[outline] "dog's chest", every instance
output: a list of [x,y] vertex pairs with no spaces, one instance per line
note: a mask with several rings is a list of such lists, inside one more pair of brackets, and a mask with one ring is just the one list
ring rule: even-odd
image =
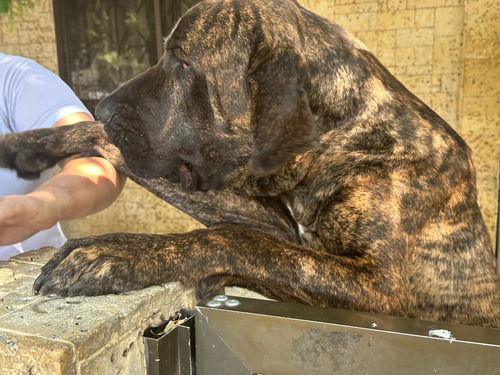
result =
[[297,226],[298,237],[303,245],[317,249],[326,250],[321,240],[316,231],[316,218],[313,219],[311,224],[307,225],[304,224],[298,219],[301,215],[296,212],[289,203],[285,202],[287,207],[295,222]]

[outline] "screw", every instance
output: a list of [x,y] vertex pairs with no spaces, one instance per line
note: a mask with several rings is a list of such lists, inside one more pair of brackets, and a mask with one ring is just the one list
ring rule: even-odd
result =
[[225,300],[225,305],[228,307],[234,307],[240,305],[240,302],[236,299],[230,299],[226,301]]
[[209,307],[219,307],[223,304],[221,302],[212,300],[206,303],[208,304],[205,304]]

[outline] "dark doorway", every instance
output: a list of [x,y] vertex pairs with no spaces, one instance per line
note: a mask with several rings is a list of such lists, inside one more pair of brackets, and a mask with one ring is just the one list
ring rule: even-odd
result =
[[161,56],[162,37],[167,36],[179,17],[200,0],[131,0],[127,1],[111,0],[54,0],[54,9],[59,70],[59,74],[71,87],[93,114],[97,102],[105,95],[127,80],[155,64]]

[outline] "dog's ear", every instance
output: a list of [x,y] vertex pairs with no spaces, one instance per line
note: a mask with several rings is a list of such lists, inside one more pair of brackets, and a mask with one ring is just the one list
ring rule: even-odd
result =
[[272,174],[295,156],[317,147],[318,143],[318,137],[313,118],[308,101],[307,92],[310,85],[307,72],[303,62],[301,56],[292,50],[283,48],[276,48],[257,51],[251,59],[248,75],[251,90],[252,116],[251,122],[254,128],[254,149],[249,162],[250,169],[253,174],[260,177]]

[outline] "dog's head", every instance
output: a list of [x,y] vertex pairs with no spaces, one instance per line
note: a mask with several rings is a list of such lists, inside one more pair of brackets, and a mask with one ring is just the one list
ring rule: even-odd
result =
[[120,149],[129,168],[136,174],[147,178],[165,176],[171,181],[180,182],[186,190],[203,190],[223,188],[233,185],[232,177],[258,178],[276,173],[296,156],[315,147],[318,141],[308,100],[309,76],[301,52],[303,42],[298,31],[301,8],[291,0],[268,1],[264,0],[205,1],[192,8],[179,22],[164,43],[164,54],[158,64],[126,83],[101,101],[96,108],[97,115],[103,122],[112,142]]

